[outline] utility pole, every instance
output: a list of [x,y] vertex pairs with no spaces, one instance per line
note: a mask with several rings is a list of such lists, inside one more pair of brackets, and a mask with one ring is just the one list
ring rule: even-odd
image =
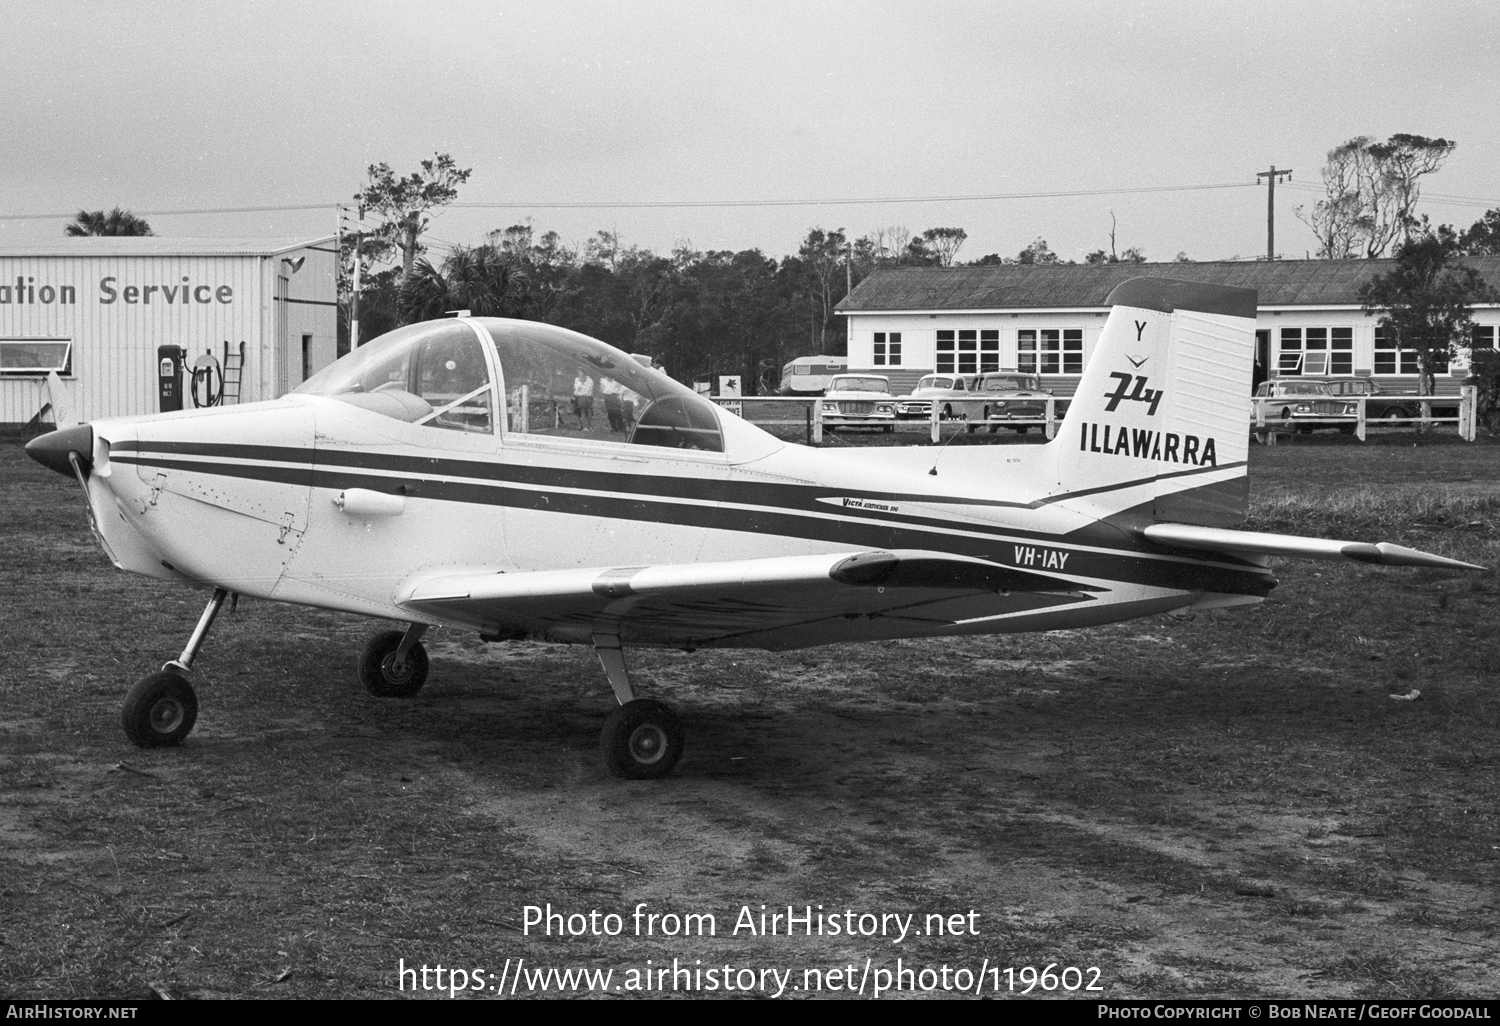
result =
[[1279,170],[1272,164],[1268,172],[1257,173],[1257,179],[1266,178],[1268,187],[1267,240],[1267,260],[1272,261],[1276,259],[1274,241],[1274,188],[1277,180],[1283,176],[1289,180],[1292,173],[1291,169]]
[[359,347],[359,315],[362,261],[362,230],[365,211],[362,204],[359,208],[359,224],[355,240],[353,281],[352,286],[350,325],[350,347],[351,351]]

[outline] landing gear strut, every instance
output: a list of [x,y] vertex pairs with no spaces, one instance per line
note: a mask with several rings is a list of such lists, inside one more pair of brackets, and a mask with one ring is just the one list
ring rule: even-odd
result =
[[178,658],[165,664],[159,672],[149,675],[136,683],[127,694],[121,716],[123,731],[132,742],[143,748],[170,746],[180,743],[194,727],[198,710],[196,694],[186,678],[203,643],[228,594],[226,589],[216,588],[186,646]]
[[660,701],[635,698],[618,636],[594,634],[593,643],[619,705],[606,719],[601,735],[601,754],[612,775],[629,779],[656,779],[670,775],[681,756],[684,740],[684,731],[680,721],[671,708]]

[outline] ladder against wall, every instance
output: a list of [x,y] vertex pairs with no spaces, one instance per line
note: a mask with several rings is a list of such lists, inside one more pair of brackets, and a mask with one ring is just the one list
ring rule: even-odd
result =
[[222,403],[239,403],[246,347],[244,340],[239,343],[237,351],[231,352],[230,343],[225,339],[222,375]]

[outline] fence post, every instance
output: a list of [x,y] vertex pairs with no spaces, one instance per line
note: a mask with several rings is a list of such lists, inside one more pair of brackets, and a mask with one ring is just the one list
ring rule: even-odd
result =
[[1358,416],[1356,428],[1356,437],[1362,442],[1367,441],[1367,410],[1368,396],[1358,396]]
[[934,399],[930,405],[930,436],[932,444],[937,444],[940,440],[940,415],[938,402]]
[[1056,434],[1055,409],[1056,397],[1049,396],[1045,401],[1045,409],[1046,421],[1044,429],[1045,436],[1048,440],[1052,440]]
[[822,396],[813,397],[811,420],[812,444],[821,445],[823,441],[823,419]]
[[1477,386],[1471,385],[1463,385],[1460,389],[1461,398],[1459,412],[1459,429],[1461,437],[1466,441],[1472,442],[1476,440],[1477,432]]

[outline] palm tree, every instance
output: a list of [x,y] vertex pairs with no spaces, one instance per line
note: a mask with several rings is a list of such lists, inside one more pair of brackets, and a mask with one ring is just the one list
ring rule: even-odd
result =
[[146,221],[117,206],[107,214],[103,210],[95,211],[80,210],[72,223],[67,224],[64,229],[65,235],[72,237],[103,236],[152,236],[154,232]]
[[438,269],[425,258],[418,258],[401,282],[399,304],[402,317],[407,323],[439,317],[454,310],[466,309],[476,316],[520,316],[525,308],[527,278],[510,257],[494,246],[485,244],[471,248],[456,246]]

